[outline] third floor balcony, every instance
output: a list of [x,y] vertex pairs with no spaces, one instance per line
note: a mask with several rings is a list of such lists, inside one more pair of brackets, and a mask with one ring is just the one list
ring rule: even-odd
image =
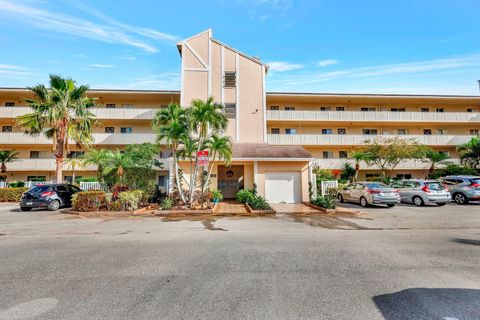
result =
[[[156,141],[156,134],[152,133],[133,133],[129,134],[115,133],[95,133],[91,135],[94,137],[94,144],[109,145],[116,145],[137,144],[146,142],[155,143]],[[2,132],[0,136],[0,144],[10,145],[14,145],[18,144],[21,145],[25,144],[30,145],[52,145],[52,139],[49,139],[42,135],[38,136],[31,136],[23,133],[11,132]],[[71,143],[75,143],[72,140]]]
[[[104,119],[121,120],[151,120],[156,112],[161,109],[157,108],[92,108],[91,110],[93,114],[95,114],[96,118],[100,120]],[[0,107],[0,118],[7,118],[5,119],[14,118],[32,112],[32,108],[25,106],[15,106],[13,107]]]
[[480,122],[480,113],[474,112],[403,112],[381,111],[323,111],[293,110],[267,110],[266,115],[268,121],[321,121],[354,122],[418,122],[425,123],[448,122],[462,122],[469,123]]

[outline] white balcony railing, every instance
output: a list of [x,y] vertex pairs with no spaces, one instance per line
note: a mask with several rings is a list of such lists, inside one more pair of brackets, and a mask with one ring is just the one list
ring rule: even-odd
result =
[[[7,171],[51,171],[55,170],[55,159],[19,159],[19,160],[11,162],[7,164]],[[75,171],[94,171],[98,168],[94,165],[90,165],[85,167],[79,166],[75,167]],[[168,159],[158,158],[159,162],[163,165],[163,169],[154,168],[160,170],[168,170]],[[63,168],[65,170],[72,170],[71,166],[65,161]]]
[[[96,118],[100,120],[106,119],[110,119],[114,120],[118,119],[135,120],[151,120],[155,113],[160,109],[150,108],[92,108],[91,110],[93,114],[95,114]],[[20,106],[16,106],[14,107],[0,107],[0,118],[14,118],[32,112],[32,108]]]
[[403,135],[399,136],[395,135],[347,135],[327,134],[323,135],[307,134],[267,134],[267,140],[269,144],[280,145],[359,145],[364,144],[366,140],[371,140],[379,138],[385,138],[400,137],[404,139],[409,139],[414,138],[418,142],[422,144],[435,146],[456,145],[462,144],[467,142],[473,137],[469,135]]
[[[153,143],[156,141],[156,135],[152,133],[142,133],[122,134],[118,133],[116,134],[102,133],[94,133],[92,135],[94,139],[94,144],[115,145],[120,145],[140,143],[148,142]],[[22,133],[11,132],[9,133],[0,133],[0,144],[10,144],[8,145],[17,144],[39,144],[48,145],[52,144],[52,140],[47,138],[42,135],[38,136],[32,136]]]
[[441,113],[435,112],[401,112],[379,111],[366,112],[362,111],[300,111],[287,111],[267,110],[267,120],[274,121],[337,121],[360,122],[465,122],[469,123],[474,122],[480,122],[480,113],[456,112],[445,112]]
[[[354,166],[354,161],[347,159],[314,159],[313,163],[322,169],[343,169],[345,164],[348,163]],[[407,169],[428,170],[431,164],[418,160],[416,161],[412,160],[408,160],[400,163],[398,165],[395,169]],[[453,158],[449,159],[442,163],[437,165],[438,168],[448,163],[454,163],[459,164],[461,159]],[[369,169],[377,169],[379,168],[372,167],[361,161],[361,166],[360,166],[362,170]]]

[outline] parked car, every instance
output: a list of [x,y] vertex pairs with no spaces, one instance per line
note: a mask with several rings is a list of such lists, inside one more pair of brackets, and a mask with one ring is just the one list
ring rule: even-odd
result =
[[413,204],[417,206],[422,206],[428,203],[433,203],[442,206],[451,201],[451,196],[447,189],[440,181],[434,180],[405,180],[399,181],[392,182],[391,187],[397,188],[401,198],[401,202]]
[[400,196],[397,190],[379,182],[356,182],[349,185],[339,192],[338,199],[341,202],[352,202],[359,203],[363,208],[371,204],[385,204],[389,207],[394,207],[398,203],[400,203]]
[[459,175],[457,176],[447,176],[441,179],[441,180],[448,188],[453,200],[458,204],[466,204],[470,201],[480,201],[480,176],[473,176]]
[[81,189],[71,184],[51,184],[49,185],[36,185],[23,194],[20,201],[20,207],[22,211],[29,211],[35,208],[46,208],[51,211],[57,210],[61,207],[67,207],[71,206],[71,197],[77,192],[81,191]]

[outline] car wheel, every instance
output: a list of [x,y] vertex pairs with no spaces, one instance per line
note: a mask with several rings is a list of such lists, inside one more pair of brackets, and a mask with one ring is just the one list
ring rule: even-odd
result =
[[437,206],[444,206],[447,204],[445,203],[437,203]]
[[422,198],[418,196],[414,196],[412,200],[413,204],[416,206],[423,206],[424,204],[424,202]]
[[60,206],[60,202],[57,200],[52,200],[48,206],[49,207],[47,207],[49,211],[54,211],[58,210]]
[[395,204],[388,204],[386,205],[390,208],[395,207]]
[[455,203],[460,204],[466,204],[468,203],[468,199],[461,193],[458,193],[454,194],[453,198],[455,202]]
[[366,198],[365,197],[361,197],[360,200],[360,204],[362,207],[366,207],[368,206],[368,202]]
[[338,198],[339,202],[342,203],[344,202],[344,199],[342,195],[340,194],[339,193]]
[[20,207],[21,211],[30,211],[33,209],[30,207]]

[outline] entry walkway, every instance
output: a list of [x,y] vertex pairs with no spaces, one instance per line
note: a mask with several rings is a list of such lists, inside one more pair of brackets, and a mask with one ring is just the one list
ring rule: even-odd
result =
[[221,202],[217,204],[216,208],[214,213],[219,214],[247,214],[249,213],[245,205],[237,202],[236,201],[232,201],[226,200],[228,201]]
[[278,213],[322,213],[321,211],[301,203],[287,204],[280,204],[276,203],[278,204],[270,204],[271,207]]

